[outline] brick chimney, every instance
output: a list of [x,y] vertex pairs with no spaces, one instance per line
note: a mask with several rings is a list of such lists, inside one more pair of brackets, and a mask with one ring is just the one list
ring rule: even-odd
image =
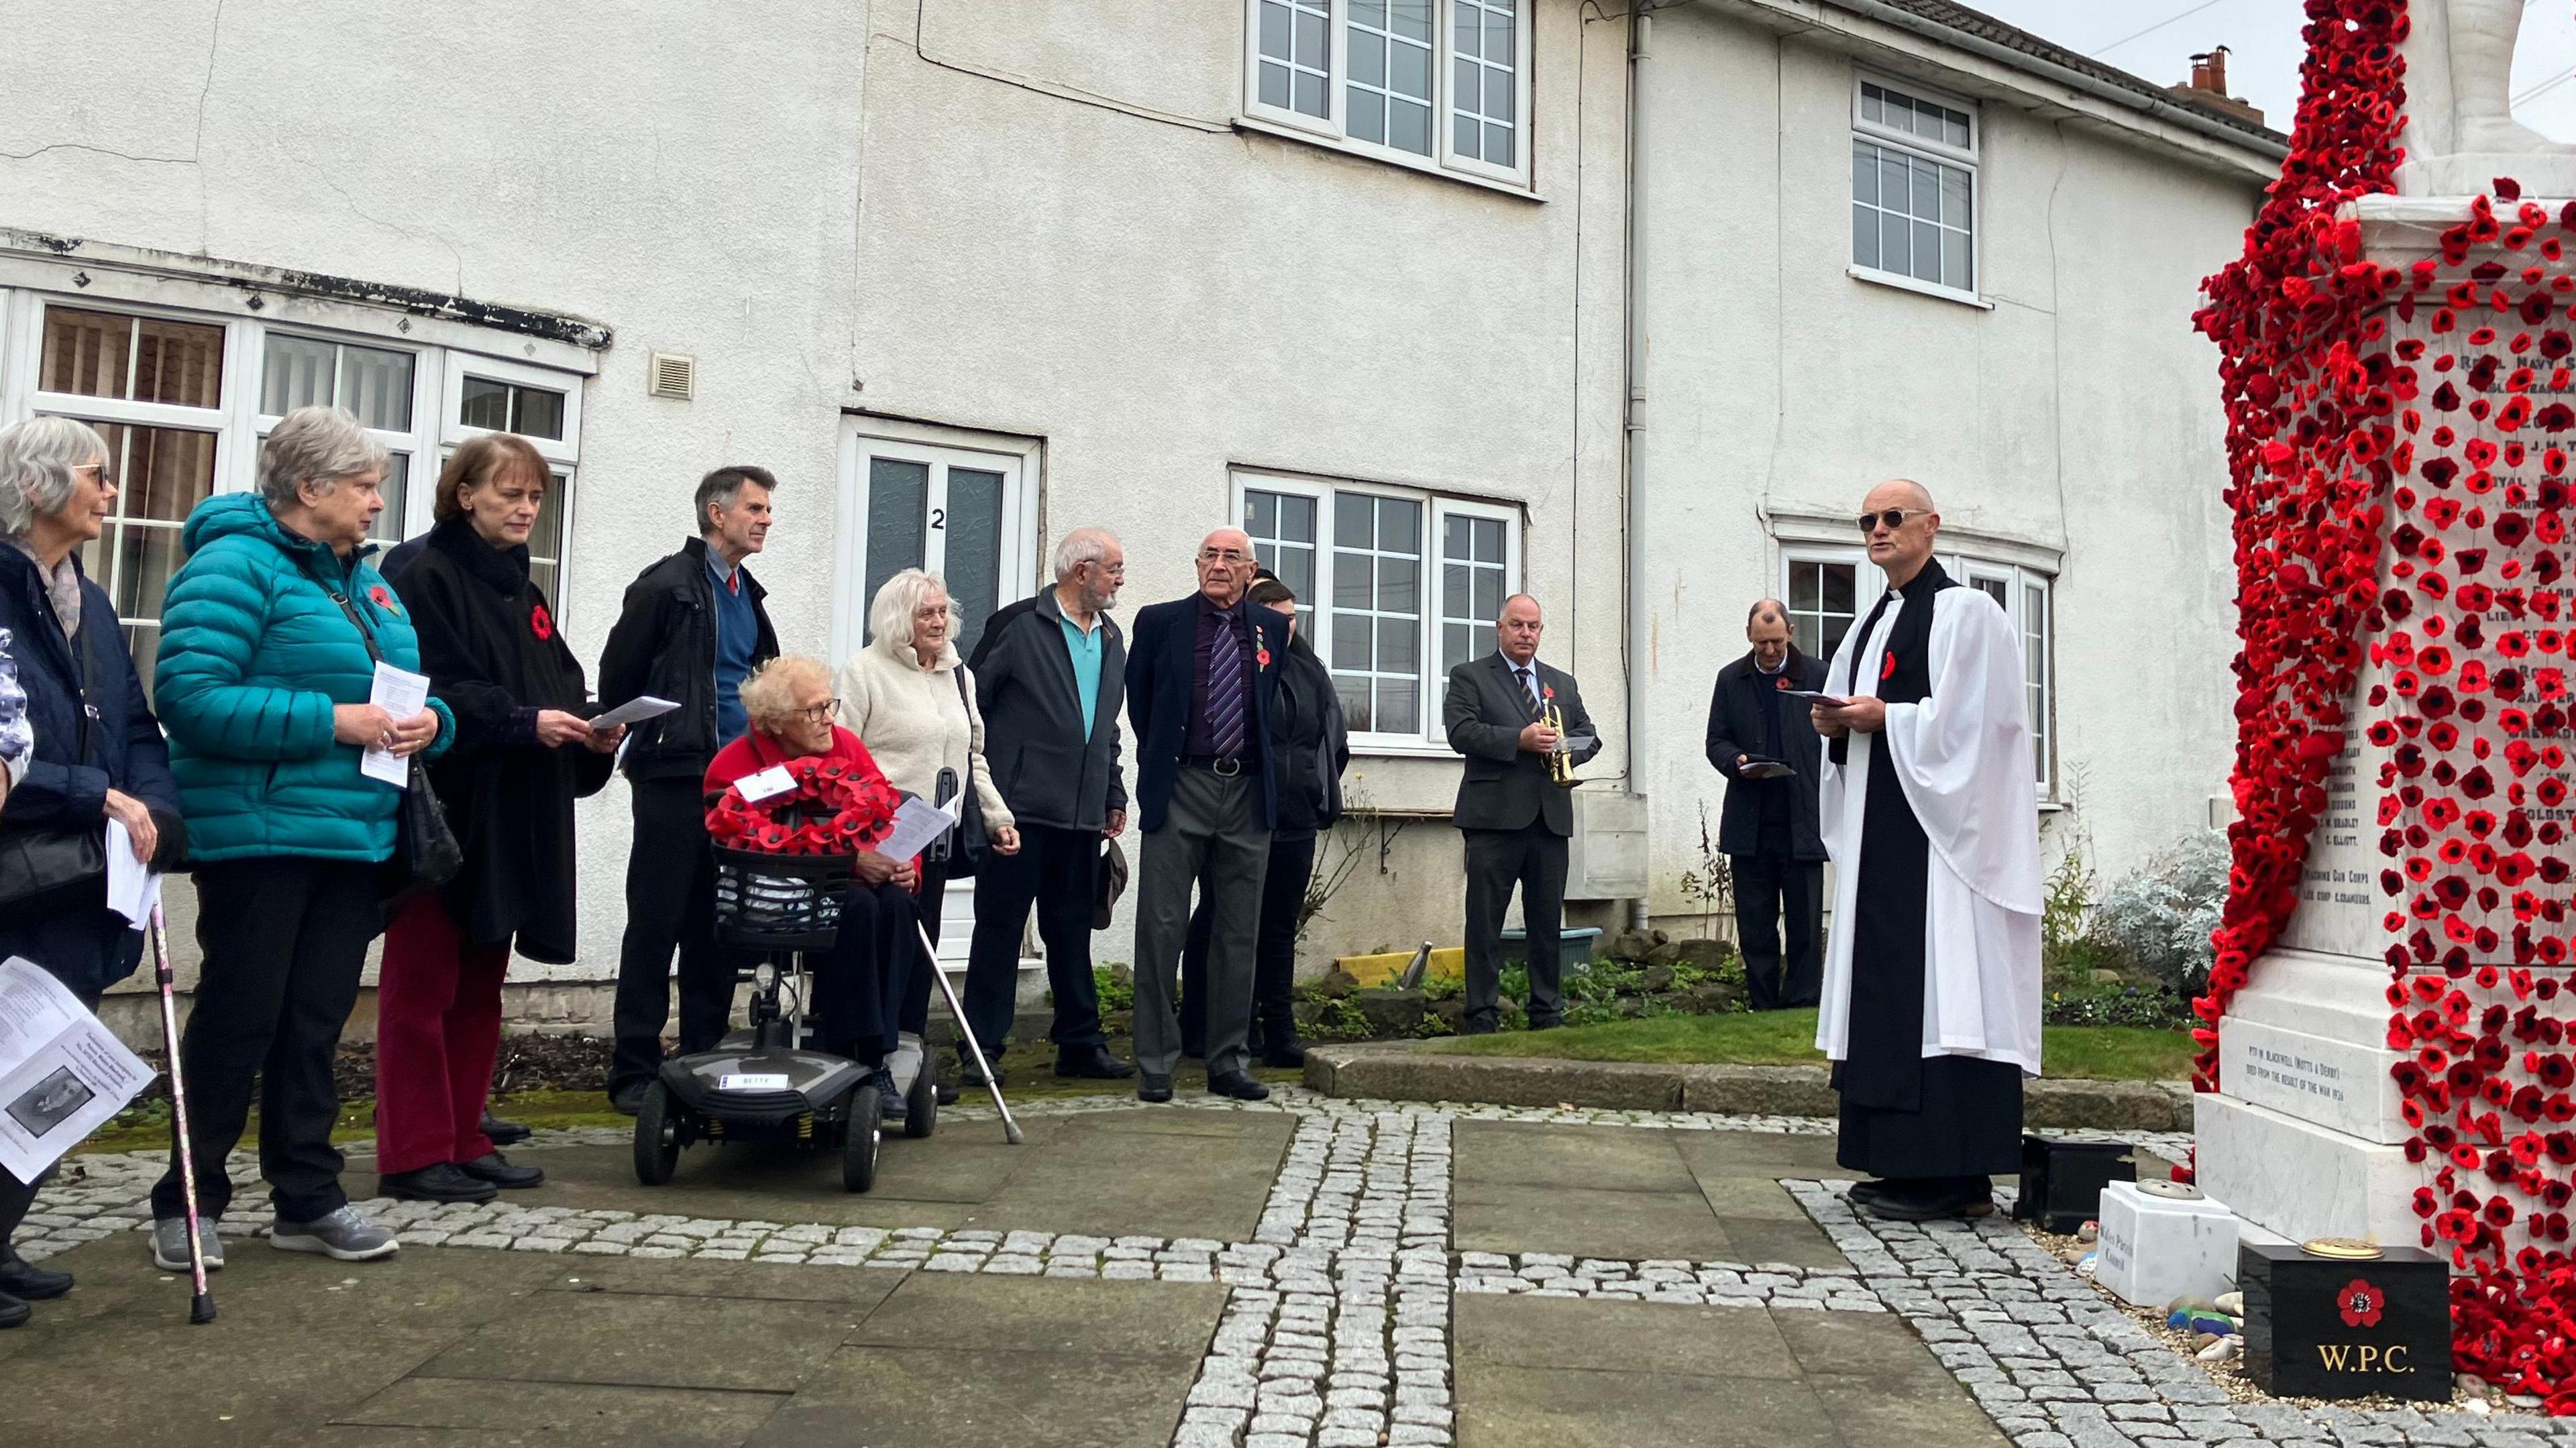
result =
[[2263,113],[2257,108],[2229,95],[2226,68],[2228,47],[2220,46],[2191,57],[2192,70],[2189,82],[2168,88],[2178,97],[2206,109],[2221,112],[2259,125],[2263,123]]

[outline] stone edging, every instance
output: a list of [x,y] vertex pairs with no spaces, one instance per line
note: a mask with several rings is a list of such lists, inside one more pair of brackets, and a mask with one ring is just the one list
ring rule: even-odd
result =
[[[1822,1067],[1648,1064],[1455,1055],[1426,1050],[1427,1042],[1391,1042],[1311,1047],[1303,1082],[1329,1097],[1405,1101],[1478,1102],[1512,1106],[1581,1107],[1755,1116],[1834,1117],[1838,1103]],[[2187,1132],[2193,1128],[2191,1095],[2184,1084],[2041,1078],[2025,1083],[2026,1123],[2036,1129],[2091,1128],[2128,1131]]]

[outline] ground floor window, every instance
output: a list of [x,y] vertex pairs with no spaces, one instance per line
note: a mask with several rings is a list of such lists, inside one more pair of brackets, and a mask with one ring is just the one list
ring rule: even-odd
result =
[[531,544],[535,576],[561,609],[560,569],[568,546],[582,375],[405,339],[406,320],[386,312],[381,335],[28,288],[0,288],[0,425],[33,415],[61,415],[90,423],[106,438],[121,492],[105,535],[83,551],[82,567],[111,597],[148,682],[167,582],[182,560],[180,529],[190,510],[212,494],[256,487],[260,445],[284,414],[308,405],[337,405],[351,412],[387,449],[386,501],[374,535],[386,545],[427,530],[433,518],[428,485],[448,452],[468,438],[511,422],[534,442],[556,471]]
[[[2053,711],[2054,670],[2052,640],[2054,576],[2029,566],[1993,561],[1962,553],[1942,556],[1943,567],[1954,579],[1987,593],[2006,613],[2020,638],[2035,753],[2033,777],[2041,798],[2055,796]],[[1862,550],[1784,544],[1781,555],[1781,598],[1788,606],[1794,644],[1803,652],[1829,661],[1852,628],[1884,590],[1884,579]]]
[[1440,713],[1448,670],[1495,648],[1491,623],[1519,582],[1520,516],[1513,506],[1367,483],[1238,470],[1235,477],[1239,514],[1261,561],[1299,595],[1299,628],[1333,674],[1354,744],[1415,749],[1444,741]]

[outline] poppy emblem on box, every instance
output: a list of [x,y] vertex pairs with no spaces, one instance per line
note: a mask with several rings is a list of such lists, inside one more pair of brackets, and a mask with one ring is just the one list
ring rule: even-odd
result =
[[2336,1299],[2341,1319],[2347,1328],[2377,1327],[2380,1323],[2385,1303],[2385,1293],[2365,1279],[2355,1278],[2339,1291]]

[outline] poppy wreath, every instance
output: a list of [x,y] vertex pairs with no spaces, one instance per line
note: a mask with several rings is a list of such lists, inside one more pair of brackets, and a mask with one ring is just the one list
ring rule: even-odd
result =
[[2392,1049],[2410,1159],[2430,1169],[2412,1202],[2424,1245],[2451,1256],[2454,1368],[2576,1414],[2576,1260],[2569,1255],[2568,1206],[2576,1176],[2576,1019],[2557,1012],[2572,954],[2565,738],[2571,717],[2566,541],[2576,284],[2563,265],[2576,205],[2552,215],[2503,177],[2439,238],[2436,253],[2401,270],[2368,260],[2346,204],[2388,190],[2403,157],[2405,0],[2307,0],[2307,53],[2290,154],[2236,261],[2208,281],[2195,325],[2220,348],[2240,617],[2231,868],[2208,991],[2197,1003],[2195,1087],[2216,1090],[2217,1025],[2257,959],[2278,942],[2298,904],[2310,837],[2327,819],[2338,760],[2361,791],[2351,828],[2378,846]]
[[838,762],[806,758],[786,765],[794,784],[790,790],[755,803],[743,799],[738,784],[730,785],[707,813],[709,837],[719,846],[776,854],[805,855],[856,855],[886,836],[900,803],[899,795],[883,778]]

